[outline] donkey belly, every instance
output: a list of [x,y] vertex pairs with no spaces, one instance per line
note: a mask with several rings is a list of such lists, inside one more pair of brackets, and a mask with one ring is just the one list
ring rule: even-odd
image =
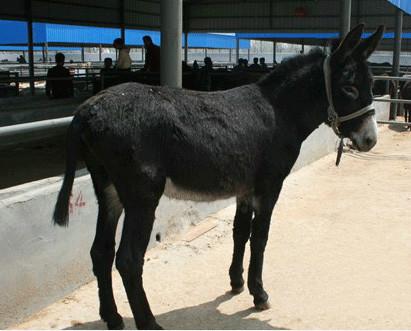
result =
[[180,200],[187,200],[199,202],[208,202],[225,199],[235,196],[241,193],[241,190],[226,192],[228,191],[222,192],[206,192],[180,186],[176,184],[169,178],[167,178],[165,187],[164,191],[164,195],[170,198]]

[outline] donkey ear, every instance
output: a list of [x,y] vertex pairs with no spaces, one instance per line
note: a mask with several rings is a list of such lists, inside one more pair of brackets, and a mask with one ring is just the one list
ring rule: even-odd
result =
[[353,57],[360,60],[365,60],[369,58],[369,57],[375,50],[378,46],[383,36],[385,28],[384,25],[380,25],[378,28],[371,36],[364,40],[358,45],[353,54]]
[[349,32],[346,36],[341,42],[336,50],[332,53],[331,58],[332,63],[343,63],[346,58],[352,54],[360,42],[361,38],[364,28],[364,24],[359,24]]

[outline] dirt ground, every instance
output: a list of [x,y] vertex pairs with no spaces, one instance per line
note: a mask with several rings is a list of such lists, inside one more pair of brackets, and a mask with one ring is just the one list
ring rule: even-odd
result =
[[[162,243],[148,253],[144,276],[145,288],[158,322],[166,329],[411,329],[411,133],[383,129],[377,147],[366,155],[353,152],[344,155],[339,169],[334,166],[335,155],[331,155],[291,175],[287,180],[274,214],[264,265],[264,283],[273,308],[263,312],[254,311],[251,297],[246,290],[238,296],[230,296],[228,272],[232,250],[231,230],[234,207],[230,207],[216,214],[220,221],[215,228],[191,242],[175,240]],[[105,325],[99,320],[96,282],[92,282],[38,313],[22,324],[12,327],[18,329],[105,329]],[[120,313],[124,316],[127,329],[135,328],[125,294],[118,273],[114,272],[114,288]]]

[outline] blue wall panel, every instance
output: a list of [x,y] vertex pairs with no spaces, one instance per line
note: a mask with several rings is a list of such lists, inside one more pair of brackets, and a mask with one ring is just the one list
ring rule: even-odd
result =
[[408,14],[411,14],[411,0],[387,0],[390,2],[394,5],[400,8]]

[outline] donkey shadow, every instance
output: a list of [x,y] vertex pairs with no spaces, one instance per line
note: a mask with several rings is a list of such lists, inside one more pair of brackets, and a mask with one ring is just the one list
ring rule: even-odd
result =
[[[166,329],[226,329],[230,330],[239,329],[255,329],[286,330],[285,328],[273,326],[269,324],[270,320],[260,320],[253,318],[246,318],[251,314],[257,311],[252,307],[242,311],[239,311],[233,314],[223,314],[218,310],[218,306],[222,303],[232,298],[232,294],[228,292],[211,301],[194,306],[174,310],[160,315],[156,315],[156,319],[159,324]],[[106,329],[106,325],[103,321],[99,320],[75,325],[65,329],[70,330],[81,330]],[[124,318],[125,329],[135,329],[134,319],[130,318]]]

